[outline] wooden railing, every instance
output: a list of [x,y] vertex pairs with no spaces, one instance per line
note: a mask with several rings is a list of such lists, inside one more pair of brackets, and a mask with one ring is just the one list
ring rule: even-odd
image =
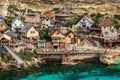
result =
[[37,54],[44,54],[42,55],[49,54],[103,54],[104,52],[105,51],[96,50],[94,51],[82,50],[77,51],[79,50],[71,50],[69,51],[37,51]]

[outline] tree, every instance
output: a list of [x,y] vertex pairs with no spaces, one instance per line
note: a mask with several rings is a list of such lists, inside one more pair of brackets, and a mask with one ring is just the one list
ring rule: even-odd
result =
[[43,30],[41,30],[39,31],[40,39],[42,39],[43,41],[43,39],[47,40],[51,40],[50,35],[50,34],[52,31],[52,29],[47,28]]
[[100,13],[96,13],[98,14],[92,14],[90,15],[92,19],[94,22],[92,26],[92,27],[96,27],[97,29],[98,25],[98,21],[103,15]]

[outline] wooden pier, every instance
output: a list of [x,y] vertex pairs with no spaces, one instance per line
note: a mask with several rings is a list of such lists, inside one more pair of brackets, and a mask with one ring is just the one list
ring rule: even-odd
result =
[[90,51],[85,50],[87,51],[83,50],[80,51],[76,50],[71,50],[69,51],[37,51],[37,54],[40,55],[55,55],[68,54],[86,54],[84,55],[89,54],[103,54],[104,52],[103,50],[101,51],[102,50]]

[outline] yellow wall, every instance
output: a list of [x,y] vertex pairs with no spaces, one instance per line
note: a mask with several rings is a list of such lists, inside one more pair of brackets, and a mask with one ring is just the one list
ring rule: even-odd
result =
[[[71,32],[65,39],[65,43],[71,43],[71,39],[75,37],[74,36]],[[69,37],[70,36],[72,37]]]
[[[28,38],[33,37],[39,37],[39,32],[34,29],[36,28],[31,27],[27,33],[27,37],[30,37]],[[36,33],[31,33],[31,31],[34,31]]]

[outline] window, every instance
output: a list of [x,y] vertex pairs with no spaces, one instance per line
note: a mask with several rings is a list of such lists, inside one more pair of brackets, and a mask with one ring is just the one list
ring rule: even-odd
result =
[[48,19],[45,20],[48,21]]
[[57,34],[59,35],[59,31]]
[[68,37],[71,38],[70,34]]
[[30,33],[34,34],[36,32],[34,31],[30,31]]

